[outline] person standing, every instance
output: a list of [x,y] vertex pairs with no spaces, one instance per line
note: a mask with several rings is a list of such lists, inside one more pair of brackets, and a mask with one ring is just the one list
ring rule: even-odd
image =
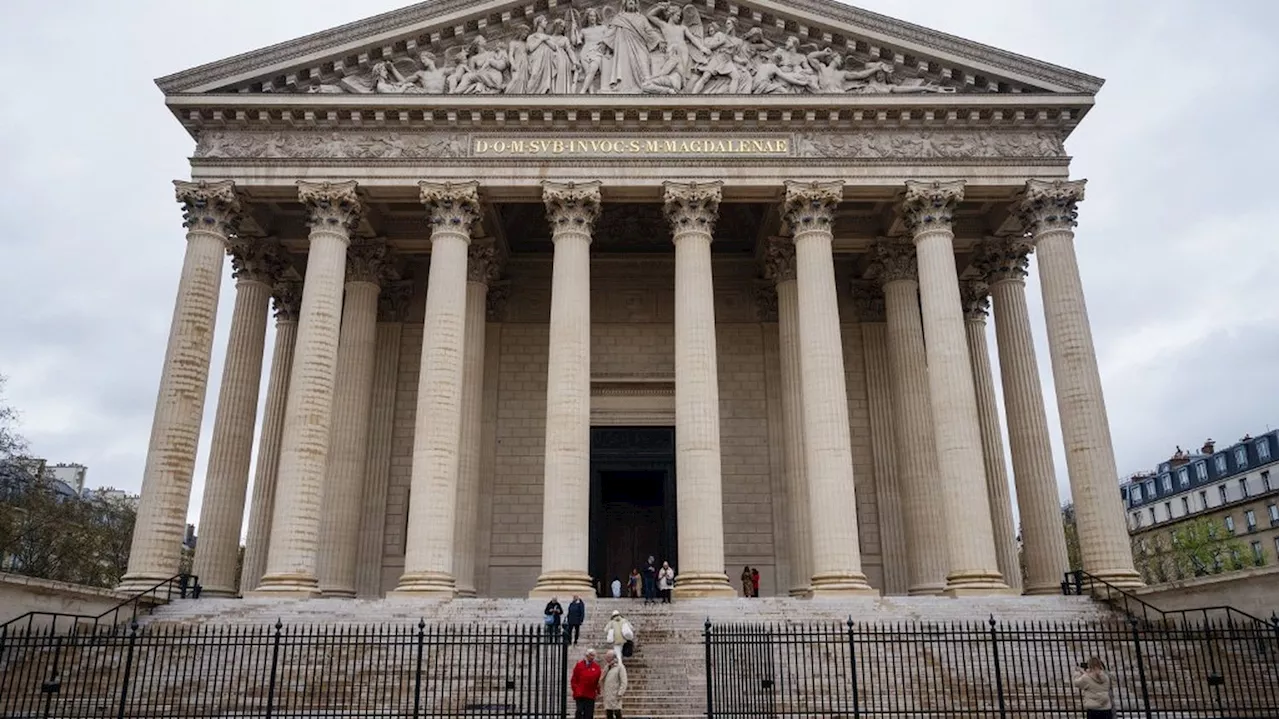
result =
[[575,594],[569,606],[565,620],[566,628],[566,640],[570,638],[575,646],[578,642],[580,629],[585,620],[585,604],[581,597]]
[[658,571],[655,563],[655,559],[652,555],[648,557],[647,563],[644,569],[643,582],[644,604],[649,604],[654,603],[657,590],[657,575]]
[[604,671],[601,681],[601,698],[603,702],[606,714],[606,719],[622,719],[622,700],[627,690],[627,672],[619,657],[612,649],[605,653],[605,664]]
[[612,598],[619,599],[622,597],[622,581],[616,576],[612,581],[610,586]]
[[1081,666],[1081,670],[1073,680],[1073,685],[1081,691],[1087,719],[1112,719],[1115,714],[1112,680],[1105,670],[1104,663],[1096,656],[1092,656]]
[[641,576],[638,569],[634,568],[629,576],[627,589],[628,593],[628,597],[632,599],[639,598],[641,594]]
[[743,598],[749,598],[754,596],[753,589],[753,581],[750,567],[744,566],[743,570],[740,577]]
[[662,599],[662,603],[670,604],[672,591],[675,583],[675,572],[668,562],[664,561],[658,573],[658,586]]
[[634,641],[635,635],[632,625],[618,610],[611,612],[611,617],[605,628],[605,642],[611,646],[620,663],[625,656],[623,652],[624,646],[628,641]]
[[556,597],[552,597],[544,609],[544,622],[548,634],[552,636],[558,636],[561,625],[563,613],[563,608]]
[[595,650],[588,648],[584,654],[584,658],[576,664],[571,674],[570,685],[575,704],[575,719],[593,719],[595,706],[601,682],[602,672],[602,667],[595,659]]
[[761,578],[759,570],[755,568],[751,569],[752,596],[756,598],[760,597],[759,591]]

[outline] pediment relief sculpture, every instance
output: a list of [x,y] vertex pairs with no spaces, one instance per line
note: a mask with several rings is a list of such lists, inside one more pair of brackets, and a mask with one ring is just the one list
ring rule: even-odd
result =
[[438,50],[409,49],[350,67],[336,62],[330,77],[319,76],[294,86],[300,92],[331,94],[457,95],[674,94],[855,94],[954,93],[963,87],[959,82],[947,84],[908,75],[908,69],[878,58],[860,58],[846,48],[785,32],[775,26],[765,26],[735,15],[724,17],[692,3],[658,2],[647,7],[638,0],[624,0],[620,3],[554,9],[535,15],[529,23],[521,20],[486,28],[486,32]]

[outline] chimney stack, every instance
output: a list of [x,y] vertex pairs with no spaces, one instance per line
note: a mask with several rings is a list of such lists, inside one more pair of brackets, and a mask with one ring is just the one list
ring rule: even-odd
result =
[[1201,453],[1206,455],[1210,455],[1214,453],[1215,449],[1215,445],[1214,440],[1210,439],[1205,440],[1204,444],[1201,449]]

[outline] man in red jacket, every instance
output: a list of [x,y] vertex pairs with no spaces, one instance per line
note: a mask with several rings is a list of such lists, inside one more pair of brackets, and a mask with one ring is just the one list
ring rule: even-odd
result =
[[575,704],[575,719],[592,719],[602,673],[602,666],[596,661],[594,649],[588,649],[585,653],[584,658],[575,665],[571,677],[571,689]]

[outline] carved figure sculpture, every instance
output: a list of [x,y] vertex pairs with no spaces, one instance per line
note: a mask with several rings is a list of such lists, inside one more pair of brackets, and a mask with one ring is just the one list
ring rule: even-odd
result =
[[573,69],[578,66],[578,61],[565,34],[565,22],[558,18],[552,25],[552,33],[547,33],[548,20],[544,15],[535,18],[533,31],[526,40],[529,53],[529,76],[527,90],[530,94],[567,94],[573,85]]
[[510,64],[510,78],[503,91],[506,94],[522,94],[527,93],[529,68],[529,61],[527,41],[531,31],[528,25],[522,23],[517,26],[515,35],[509,42],[507,51]]
[[463,62],[450,78],[450,93],[455,94],[496,94],[503,90],[506,83],[505,72],[509,66],[509,61],[505,52],[490,49],[485,36],[477,36],[467,47]]
[[846,68],[855,61],[851,58],[846,58],[830,49],[826,49],[810,55],[808,62],[817,74],[819,90],[825,93],[842,93],[850,90],[850,83],[867,79],[879,72],[892,72],[892,66],[884,63],[872,63],[858,71]]
[[645,93],[674,94],[683,90],[685,79],[691,75],[696,51],[699,61],[705,61],[710,52],[701,42],[702,29],[701,20],[696,8],[691,5],[683,7],[667,2],[661,2],[649,11],[648,18],[661,33],[663,40],[660,50],[665,49],[665,57],[641,88]]
[[699,94],[704,91],[746,94],[751,91],[751,75],[749,67],[749,51],[744,40],[737,36],[737,20],[731,16],[725,22],[723,31],[715,22],[708,25],[708,36],[702,41],[709,54],[708,60],[697,68],[701,74],[689,91],[693,94]]
[[606,37],[611,30],[601,21],[600,12],[594,8],[587,9],[584,16],[585,23],[579,27],[577,11],[571,8],[569,12],[570,18],[570,39],[572,46],[579,47],[578,56],[582,69],[582,79],[577,91],[586,94],[600,92],[599,81],[609,73],[605,70],[607,48]]
[[608,74],[608,86],[611,92],[622,93],[640,93],[642,86],[651,75],[651,58],[650,53],[658,49],[663,40],[662,36],[650,22],[648,17],[640,12],[638,0],[624,0],[622,10],[609,23],[610,31],[605,40],[606,45],[613,53],[613,69]]
[[909,79],[901,83],[894,84],[891,77],[892,66],[881,64],[877,70],[863,83],[850,88],[850,92],[858,94],[896,94],[919,93],[955,93],[955,88],[941,86],[917,78]]

